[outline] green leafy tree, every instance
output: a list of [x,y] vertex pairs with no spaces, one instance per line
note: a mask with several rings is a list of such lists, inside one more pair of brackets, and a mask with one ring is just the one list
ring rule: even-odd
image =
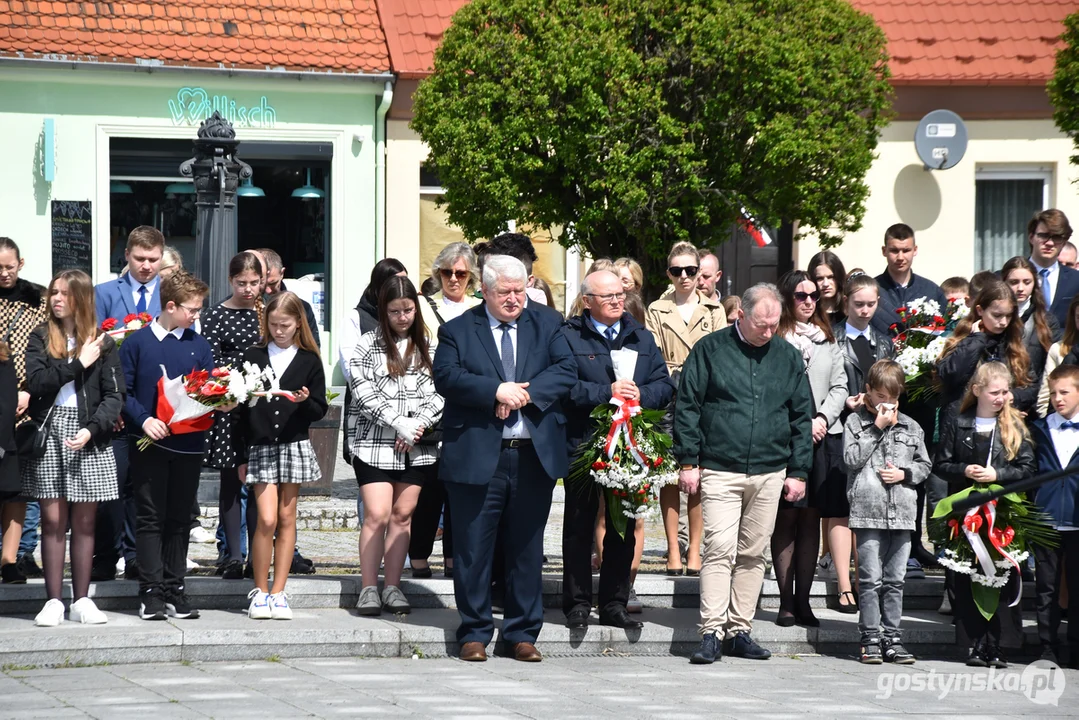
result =
[[[1064,22],[1065,28],[1063,35],[1065,46],[1057,52],[1054,76],[1048,84],[1048,93],[1055,108],[1054,120],[1058,127],[1072,138],[1077,151],[1079,151],[1079,12],[1067,17]],[[1071,158],[1072,163],[1079,164],[1079,153]]]
[[458,11],[436,54],[433,73],[416,91],[413,126],[430,146],[429,162],[445,188],[449,216],[471,240],[497,234],[510,218],[532,226],[568,228],[560,238],[596,256],[632,256],[642,262],[652,281],[660,280],[670,245],[679,239],[710,246],[724,239],[743,208],[768,226],[794,220],[819,229],[826,242],[860,226],[869,187],[863,182],[890,105],[885,37],[870,17],[853,9],[846,0],[476,0]]

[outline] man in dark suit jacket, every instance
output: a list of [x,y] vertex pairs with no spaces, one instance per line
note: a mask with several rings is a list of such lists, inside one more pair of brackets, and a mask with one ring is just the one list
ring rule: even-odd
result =
[[506,256],[489,256],[483,271],[484,303],[441,326],[434,364],[436,390],[445,398],[440,476],[445,482],[455,529],[454,566],[455,597],[461,620],[457,635],[462,660],[483,661],[494,631],[491,607],[492,553],[497,542],[504,548],[507,584],[501,637],[518,660],[536,662],[543,658],[534,646],[542,625],[542,575],[543,533],[549,514],[554,481],[568,473],[563,402],[577,378],[573,358],[556,316],[525,307],[526,269],[520,261]]
[[[674,385],[653,335],[624,310],[625,293],[619,277],[608,270],[588,274],[582,286],[584,311],[567,322],[563,330],[576,361],[578,377],[567,404],[568,449],[571,455],[592,436],[597,424],[590,416],[595,407],[609,403],[616,392],[624,399],[638,401],[641,407],[658,409],[668,406],[674,391]],[[563,586],[563,608],[569,629],[583,629],[588,623],[592,602],[591,548],[601,489],[590,482],[588,488],[567,488],[562,539],[564,563]],[[627,629],[639,629],[644,625],[629,616],[627,605],[632,586],[631,576],[635,545],[634,520],[627,519],[624,536],[620,537],[613,527],[611,512],[622,512],[608,503],[599,588],[599,619],[602,624]],[[615,349],[638,352],[632,379],[616,379],[611,354]]]
[[125,257],[129,271],[116,279],[95,286],[95,302],[98,324],[111,317],[122,323],[125,316],[139,312],[146,312],[155,318],[160,312],[159,273],[165,244],[163,233],[149,226],[138,226],[129,235]]
[[1058,209],[1048,209],[1035,214],[1028,223],[1028,241],[1031,247],[1030,260],[1038,270],[1039,288],[1046,299],[1046,304],[1057,319],[1061,328],[1066,328],[1068,309],[1072,300],[1079,292],[1079,271],[1065,266],[1059,262],[1059,255],[1072,234],[1072,229],[1065,214]]

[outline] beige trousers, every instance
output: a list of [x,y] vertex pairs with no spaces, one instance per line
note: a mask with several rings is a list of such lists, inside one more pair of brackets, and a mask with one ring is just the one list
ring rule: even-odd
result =
[[701,635],[715,632],[724,640],[740,632],[750,632],[764,576],[765,556],[775,524],[779,500],[783,490],[785,472],[751,475],[715,471],[702,468],[700,487],[703,515],[703,535],[704,551],[700,581]]

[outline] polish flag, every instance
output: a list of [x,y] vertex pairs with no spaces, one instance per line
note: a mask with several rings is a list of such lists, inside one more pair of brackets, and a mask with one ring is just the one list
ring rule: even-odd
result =
[[739,225],[754,241],[760,248],[772,244],[773,240],[767,232],[759,226],[755,218],[743,207],[741,210],[741,217],[739,220]]

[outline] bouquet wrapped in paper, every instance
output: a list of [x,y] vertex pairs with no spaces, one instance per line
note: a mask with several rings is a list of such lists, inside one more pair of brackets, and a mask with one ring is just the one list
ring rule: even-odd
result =
[[[599,425],[592,437],[581,444],[571,467],[566,487],[571,491],[588,492],[593,484],[601,488],[608,506],[614,531],[624,538],[628,519],[645,518],[655,512],[661,486],[678,482],[678,468],[669,452],[673,442],[671,437],[659,430],[665,410],[642,408],[636,399],[628,399],[615,395],[610,402],[596,407],[589,416]],[[637,351],[624,349],[610,352],[616,380],[632,380],[636,366]]]
[[908,396],[914,400],[929,397],[937,393],[935,378],[935,367],[947,340],[960,320],[970,312],[965,304],[949,301],[946,308],[942,309],[937,302],[924,297],[910,302],[906,307],[896,309],[901,321],[890,326],[894,334],[895,359],[904,370]]
[[100,324],[100,330],[110,336],[114,341],[117,346],[121,345],[127,335],[140,329],[150,323],[153,319],[151,315],[145,312],[128,314],[123,320],[122,326],[116,318],[107,318]]

